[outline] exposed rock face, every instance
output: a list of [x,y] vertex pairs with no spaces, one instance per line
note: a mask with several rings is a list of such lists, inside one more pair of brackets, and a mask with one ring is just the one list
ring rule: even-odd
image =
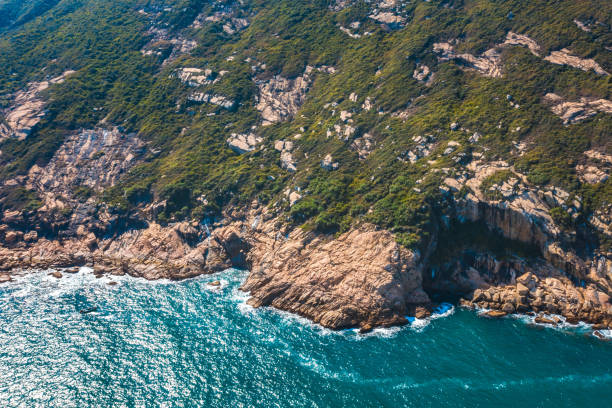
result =
[[434,52],[439,54],[439,61],[445,61],[454,60],[462,63],[468,67],[475,70],[488,77],[502,77],[501,60],[499,52],[493,48],[485,52],[479,57],[467,53],[457,54],[454,49],[453,45],[449,43],[434,43],[433,48]]
[[583,153],[587,161],[583,164],[578,164],[576,167],[576,171],[581,181],[591,184],[603,183],[608,179],[610,174],[612,171],[612,155],[607,155],[595,150],[588,150]]
[[95,274],[128,274],[149,279],[182,279],[231,267],[249,268],[252,272],[242,288],[252,295],[249,303],[255,307],[269,305],[305,316],[329,328],[358,327],[366,330],[379,325],[387,326],[406,323],[405,315],[414,315],[417,306],[427,307],[431,300],[421,288],[421,265],[418,255],[400,246],[389,232],[376,230],[374,226],[364,225],[335,239],[331,236],[307,232],[301,229],[288,230],[264,209],[245,213],[238,212],[228,215],[228,224],[215,226],[209,236],[207,228],[197,223],[185,222],[164,227],[151,222],[146,228],[131,230],[113,238],[99,239],[90,234],[83,238],[63,241],[41,239],[32,244],[17,243],[11,248],[0,246],[0,269],[43,268],[83,265],[93,266]]
[[416,306],[429,304],[429,298],[422,290],[418,256],[398,245],[390,233],[376,230],[371,226],[364,226],[332,240],[299,230],[291,232],[287,240],[273,241],[250,254],[252,272],[241,289],[251,292],[249,303],[254,306],[271,306],[307,317],[327,327],[336,328],[360,327],[366,330],[374,326],[406,323],[405,315],[410,314]]
[[236,101],[232,100],[227,97],[222,95],[200,92],[195,92],[189,96],[188,100],[195,102],[199,102],[208,103],[219,106],[226,109],[233,109],[236,105]]
[[544,99],[550,106],[551,111],[561,118],[564,124],[570,124],[577,123],[595,115],[600,112],[612,114],[612,101],[604,99],[588,98],[583,97],[578,101],[571,102],[569,101],[565,101],[561,96],[551,93],[544,95]]
[[252,133],[246,134],[238,134],[232,133],[230,138],[227,139],[227,142],[230,148],[239,154],[243,154],[255,150],[258,144],[262,142],[263,138],[259,137]]
[[586,24],[576,19],[573,20],[577,27],[586,32],[591,32],[591,30],[588,26],[588,24]]
[[[501,286],[494,286],[484,289],[477,289],[470,300],[465,305],[488,309],[502,310],[507,313],[523,313],[530,311],[561,315],[565,317],[567,322],[575,324],[582,321],[607,327],[612,326],[612,306],[609,295],[594,285],[589,285],[585,287],[575,286],[568,278],[561,275],[553,276],[539,276],[530,271],[516,278],[516,282]],[[555,324],[548,321],[540,321],[540,323]]]
[[[41,239],[32,245],[21,244],[11,249],[0,247],[1,270],[21,269],[30,267],[44,269],[52,267],[65,267],[77,265],[93,265],[95,273],[127,274],[148,279],[168,278],[173,279],[182,279],[226,269],[233,265],[221,243],[228,245],[224,238],[219,239],[215,236],[205,240],[201,239],[204,232],[198,226],[182,223],[167,227],[152,223],[147,228],[129,231],[117,237],[101,240],[90,234],[82,238],[77,238],[64,241]],[[223,234],[221,229],[217,234]]]
[[280,76],[276,76],[268,81],[262,81],[258,82],[259,94],[259,99],[256,108],[261,113],[263,120],[263,125],[267,125],[287,120],[296,114],[304,101],[306,94],[313,79],[311,76],[313,68],[308,66],[305,72],[302,76],[292,79],[287,79]]
[[[498,44],[478,57],[468,53],[457,54],[452,44],[448,42],[435,43],[432,50],[439,55],[438,60],[445,61],[453,60],[463,64],[469,68],[475,70],[483,75],[491,77],[502,77],[502,71],[500,50],[509,46],[523,46],[528,48],[533,55],[541,57],[541,47],[532,38],[509,31],[503,43]],[[564,49],[557,51],[553,51],[549,56],[542,58],[549,62],[560,65],[566,65],[586,71],[592,70],[600,75],[610,75],[599,64],[592,59],[584,59],[571,54],[570,50]]]
[[243,30],[248,27],[249,23],[246,13],[241,9],[242,2],[226,1],[216,1],[212,3],[214,12],[210,13],[200,13],[195,19],[190,28],[198,29],[209,23],[220,23],[223,30],[226,34],[232,35]]
[[390,12],[385,11],[383,12],[379,11],[379,12],[371,14],[369,17],[377,22],[386,24],[392,27],[401,27],[405,23],[406,19],[400,15]]
[[511,31],[507,33],[506,39],[502,45],[503,46],[524,46],[528,48],[534,56],[540,56],[540,46],[533,40],[527,36],[518,34]]
[[339,163],[333,161],[333,157],[329,154],[324,157],[324,158],[321,162],[321,167],[326,170],[330,171],[338,169],[339,165]]
[[310,86],[314,79],[315,71],[325,72],[330,74],[335,72],[334,68],[324,66],[316,68],[307,66],[303,75],[293,79],[288,79],[278,75],[268,80],[257,80],[256,82],[259,89],[259,94],[256,108],[261,114],[264,126],[288,120],[295,115],[303,103]]
[[124,134],[119,128],[105,129],[99,128],[91,130],[83,130],[68,136],[65,141],[55,154],[47,166],[43,168],[34,165],[29,172],[27,185],[35,188],[39,191],[45,193],[51,192],[57,195],[70,195],[77,186],[84,186],[100,192],[103,187],[112,186],[120,176],[136,163],[138,159],[144,153],[145,145],[135,134]]
[[426,81],[428,77],[429,77],[431,72],[429,67],[425,65],[421,64],[417,64],[417,68],[414,70],[413,74],[413,78],[417,80],[422,82]]
[[509,166],[504,162],[484,163],[475,160],[467,167],[474,172],[472,177],[467,179],[464,184],[472,190],[474,194],[468,193],[461,203],[461,216],[470,221],[484,221],[492,227],[497,229],[507,238],[528,243],[535,243],[544,247],[548,241],[558,236],[559,230],[550,216],[548,210],[552,207],[564,202],[565,195],[561,193],[551,192],[542,196],[534,189],[523,183],[524,177],[516,173],[516,177],[498,188],[503,197],[503,201],[489,200],[481,189],[481,185],[485,179],[499,171],[510,170]]
[[171,227],[164,228],[157,224],[150,224],[146,229],[127,232],[118,239],[103,243],[102,249],[94,253],[94,267],[113,273],[127,273],[131,275],[152,279],[166,278],[181,279],[226,269],[232,265],[219,241],[215,237],[205,240],[200,240],[200,236],[203,232],[199,227],[184,222]]
[[[7,138],[16,138],[23,141],[30,133],[32,129],[45,115],[44,109],[46,102],[43,96],[43,92],[48,89],[50,85],[64,82],[65,78],[75,71],[66,71],[60,76],[46,81],[30,83],[26,89],[15,93],[12,98],[9,108],[0,112],[0,141]],[[1,119],[4,115],[4,120]]]
[[374,148],[375,142],[372,136],[368,132],[361,137],[355,139],[351,144],[351,148],[357,152],[359,156],[360,160],[364,160],[367,158]]
[[577,165],[576,170],[580,179],[584,182],[590,184],[604,183],[608,179],[609,175],[603,170],[595,166],[591,165]]
[[210,69],[192,68],[188,67],[179,69],[174,75],[182,82],[189,86],[194,87],[210,85],[214,84],[219,81],[219,79],[225,75],[227,71],[214,72]]
[[412,139],[415,143],[414,148],[403,153],[399,158],[399,159],[404,161],[407,160],[411,163],[416,163],[417,160],[424,157],[428,157],[432,151],[435,145],[435,140],[432,135],[426,135],[424,136],[416,136]]
[[152,26],[147,33],[152,39],[140,50],[143,55],[151,55],[156,56],[169,55],[163,62],[166,64],[176,59],[181,55],[187,54],[197,47],[197,42],[193,40],[189,39],[178,33],[171,34],[167,29],[154,26]]
[[293,141],[288,141],[279,140],[275,141],[274,148],[281,153],[280,155],[281,167],[291,172],[295,172],[297,170],[295,161],[291,152],[293,148]]
[[589,220],[591,224],[600,232],[608,236],[612,236],[612,203],[610,203],[595,211]]
[[548,56],[544,58],[545,60],[555,64],[562,65],[568,65],[586,71],[592,70],[600,75],[609,75],[609,73],[602,68],[599,64],[592,59],[583,59],[574,55],[572,55],[570,50],[564,48],[558,51],[554,51]]

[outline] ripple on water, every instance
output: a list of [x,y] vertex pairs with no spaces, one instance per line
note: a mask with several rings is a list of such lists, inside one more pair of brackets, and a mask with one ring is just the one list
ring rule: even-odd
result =
[[[86,268],[57,280],[42,270],[26,274],[0,287],[0,407],[212,406],[379,406],[382,402],[394,406],[550,406],[585,405],[600,406],[611,394],[611,344],[579,335],[570,336],[557,330],[535,330],[512,319],[493,320],[476,318],[475,314],[442,303],[428,319],[416,319],[404,327],[378,328],[364,335],[355,330],[331,331],[298,316],[268,308],[254,309],[246,304],[250,295],[237,289],[246,276],[245,271],[230,270],[181,282],[161,281],[151,282],[126,276],[97,279]],[[78,313],[83,309],[96,306],[97,311],[87,314]],[[212,281],[220,281],[220,286],[210,286]],[[111,280],[119,284],[109,286]]]

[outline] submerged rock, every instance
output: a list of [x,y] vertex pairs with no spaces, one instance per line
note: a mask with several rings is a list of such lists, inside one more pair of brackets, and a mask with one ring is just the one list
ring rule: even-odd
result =
[[505,317],[508,313],[504,311],[498,310],[491,310],[484,313],[483,316],[491,318],[498,318]]

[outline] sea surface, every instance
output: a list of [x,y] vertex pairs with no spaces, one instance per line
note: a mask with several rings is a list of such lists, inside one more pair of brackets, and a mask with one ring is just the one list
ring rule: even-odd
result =
[[[119,284],[109,287],[109,278],[98,279],[86,270],[56,280],[45,272],[30,273],[0,287],[0,407],[408,407],[612,407],[612,343],[595,339],[585,328],[557,329],[533,326],[524,319],[508,318],[493,320],[478,317],[474,312],[452,308],[442,311],[432,319],[415,321],[408,327],[379,330],[363,336],[353,330],[333,332],[286,313],[265,309],[255,310],[246,305],[247,295],[237,290],[247,273],[236,270],[180,282],[153,282],[127,277],[114,278]],[[213,288],[208,282],[221,280],[221,287]]]

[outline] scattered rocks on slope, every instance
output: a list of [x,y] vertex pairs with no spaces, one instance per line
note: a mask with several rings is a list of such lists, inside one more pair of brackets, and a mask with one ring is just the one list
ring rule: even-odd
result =
[[373,138],[369,133],[365,133],[364,135],[356,139],[352,142],[350,147],[358,153],[360,160],[364,160],[367,158],[374,148],[375,142]]
[[236,101],[230,99],[222,95],[200,92],[195,92],[188,96],[188,100],[195,102],[200,102],[213,104],[229,110],[234,108],[236,105]]
[[421,82],[425,82],[429,78],[431,73],[430,69],[427,65],[421,64],[419,63],[413,73],[413,78]]
[[194,87],[210,85],[214,84],[220,80],[228,71],[221,71],[217,73],[214,72],[210,69],[205,69],[195,68],[185,67],[187,68],[182,68],[176,71],[174,75],[182,82],[189,86]]
[[285,141],[279,140],[274,143],[275,150],[281,152],[280,157],[281,163],[281,167],[291,172],[297,171],[296,163],[295,162],[293,156],[291,152],[293,148],[293,141]]
[[321,167],[326,170],[330,171],[338,169],[339,165],[339,163],[333,161],[332,155],[328,154],[327,154],[321,162]]
[[152,39],[139,51],[146,56],[159,56],[168,55],[164,61],[164,65],[175,60],[180,56],[189,53],[197,47],[197,42],[187,38],[181,33],[171,33],[168,29],[157,27],[155,24],[148,29],[147,34]]
[[429,156],[434,148],[435,144],[435,138],[431,135],[426,135],[422,136],[415,136],[412,140],[416,143],[414,148],[403,153],[398,159],[403,161],[407,159],[410,163],[414,163],[421,158]]

